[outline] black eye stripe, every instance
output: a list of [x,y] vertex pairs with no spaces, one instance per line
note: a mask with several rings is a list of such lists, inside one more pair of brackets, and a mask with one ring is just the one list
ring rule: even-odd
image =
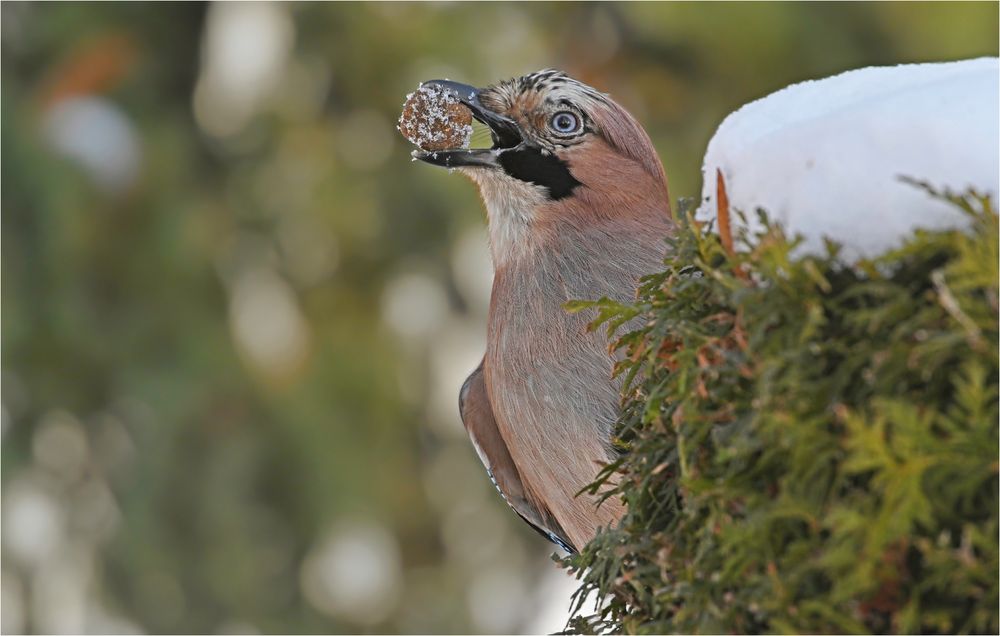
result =
[[499,162],[506,173],[517,179],[547,188],[550,196],[553,200],[558,200],[571,195],[574,189],[581,184],[571,173],[566,163],[553,154],[543,154],[539,148],[527,147],[519,150],[503,152],[499,156]]

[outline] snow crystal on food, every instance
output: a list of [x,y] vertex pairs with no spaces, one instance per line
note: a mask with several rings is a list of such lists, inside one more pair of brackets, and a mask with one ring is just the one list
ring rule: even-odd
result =
[[420,148],[430,150],[438,150],[469,147],[473,129],[471,122],[471,113],[452,92],[433,84],[426,84],[419,87],[416,92],[408,95],[397,127],[405,137]]

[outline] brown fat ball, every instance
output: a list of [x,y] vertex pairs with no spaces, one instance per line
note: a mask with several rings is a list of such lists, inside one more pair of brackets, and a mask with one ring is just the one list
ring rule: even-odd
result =
[[426,151],[467,148],[472,134],[472,112],[452,94],[439,87],[431,85],[423,85],[414,92],[408,95],[397,128],[411,143]]

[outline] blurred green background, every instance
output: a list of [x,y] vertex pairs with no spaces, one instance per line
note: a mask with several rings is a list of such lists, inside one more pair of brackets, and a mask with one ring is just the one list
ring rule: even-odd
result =
[[612,94],[646,125],[666,165],[673,197],[698,194],[702,153],[713,130],[728,111],[790,83],[867,65],[997,55],[997,3],[775,4],[2,4],[2,611],[4,632],[550,632],[561,628],[573,583],[545,557],[553,550],[506,510],[475,457],[457,417],[457,392],[483,351],[490,274],[482,210],[473,186],[458,176],[409,160],[409,147],[393,129],[403,97],[422,80],[444,76],[479,85],[546,67],[558,67]]

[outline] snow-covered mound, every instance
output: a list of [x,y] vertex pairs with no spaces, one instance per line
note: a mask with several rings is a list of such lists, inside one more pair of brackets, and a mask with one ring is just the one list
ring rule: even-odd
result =
[[[695,216],[700,219],[717,218],[716,169],[723,174],[731,210],[743,210],[751,230],[757,228],[756,208],[763,208],[791,234],[803,234],[805,251],[820,252],[824,235],[844,245],[845,258],[872,256],[896,245],[916,227],[936,229],[963,224],[964,218],[953,207],[931,198],[926,192],[900,180],[903,176],[925,181],[940,189],[962,190],[970,186],[996,197],[1000,188],[1000,65],[995,57],[966,61],[863,68],[824,79],[795,84],[747,105],[727,116],[709,142],[703,166],[704,183],[701,204]],[[732,214],[734,228],[740,223]]]

